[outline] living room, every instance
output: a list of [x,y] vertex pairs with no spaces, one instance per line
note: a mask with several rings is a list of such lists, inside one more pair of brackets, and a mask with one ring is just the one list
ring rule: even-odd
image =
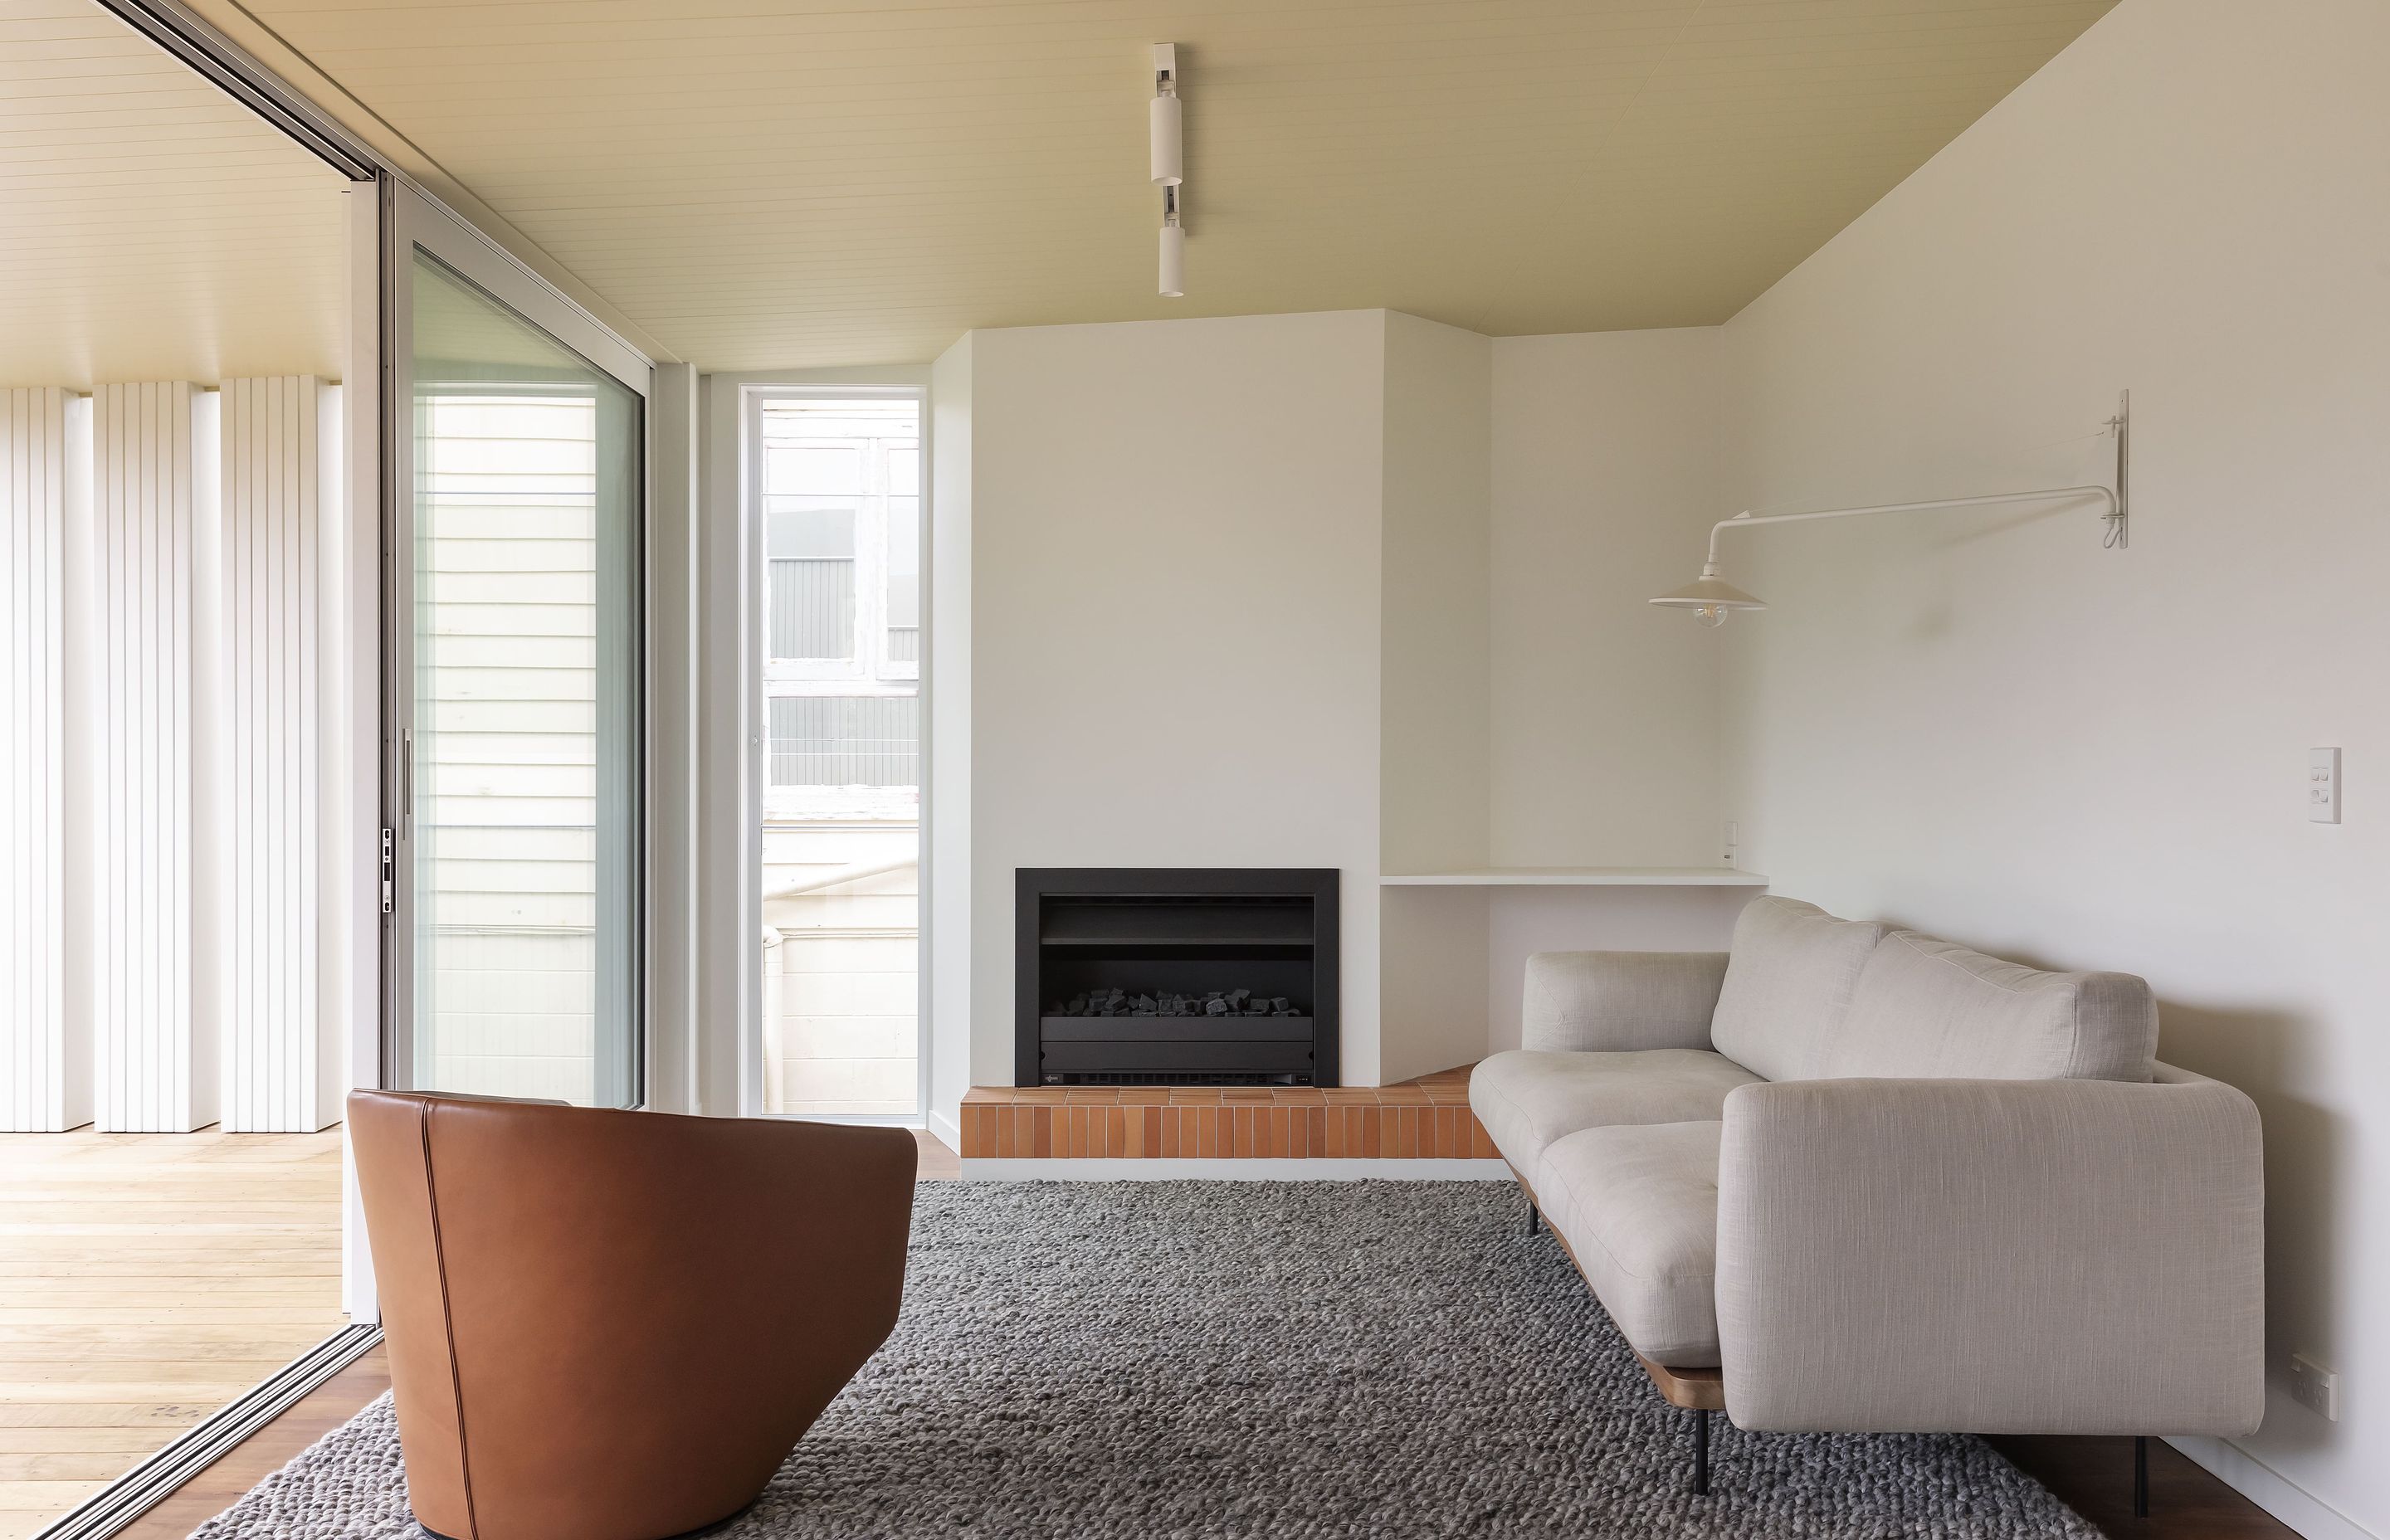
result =
[[[120,762],[190,756],[189,828],[279,828],[228,750],[77,728],[114,569],[18,561],[12,681],[12,721],[62,724],[46,760],[12,749],[8,914],[58,914],[47,985],[10,996],[6,1217],[29,1241],[16,1384],[0,1383],[5,1534],[599,1537],[1001,1534],[2383,1535],[2390,1509],[2365,1393],[2388,1259],[2364,1217],[2382,1179],[2374,751],[2388,433],[2390,14],[2367,0],[1934,0],[1234,7],[478,6],[73,0],[340,173],[348,227],[339,347],[239,366],[196,353],[77,363],[74,307],[20,307],[5,356],[14,476],[1,491],[19,545],[108,515],[107,391],[157,378],[233,403],[238,374],[325,379],[324,536],[304,576],[321,711],[258,740],[312,744],[288,824],[320,843],[307,908],[291,1063],[225,1058],[244,1013],[208,992],[247,835],[195,843],[173,917],[201,987],[144,1028],[190,1076],[332,1086],[278,1123],[193,1103],[146,1125],[110,1110],[137,1057],[96,960],[128,956],[105,848]],[[218,1356],[227,1213],[168,1211],[206,1160],[313,1160],[315,1275],[236,1311],[341,1331],[218,1412],[71,1380],[62,1365],[136,1318],[72,1313],[114,1260],[53,1189],[135,1159],[196,1283],[142,1296],[145,1361]],[[187,554],[195,699],[254,588],[204,539]],[[45,0],[0,45],[58,135],[86,121]],[[120,1400],[142,1434],[74,1431]]]

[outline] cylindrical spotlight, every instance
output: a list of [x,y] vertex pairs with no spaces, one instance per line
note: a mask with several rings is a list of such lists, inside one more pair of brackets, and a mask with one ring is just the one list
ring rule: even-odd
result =
[[1165,224],[1160,229],[1159,263],[1159,294],[1163,297],[1185,297],[1185,229],[1173,219]]
[[1156,94],[1150,103],[1151,182],[1159,185],[1176,186],[1182,182],[1181,102],[1173,88]]

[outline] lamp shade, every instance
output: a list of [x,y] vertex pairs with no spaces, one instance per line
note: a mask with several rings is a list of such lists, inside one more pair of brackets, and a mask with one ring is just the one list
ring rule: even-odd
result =
[[1185,232],[1183,226],[1176,223],[1166,223],[1160,228],[1158,293],[1163,297],[1183,297],[1185,287]]
[[1150,100],[1150,179],[1155,185],[1175,186],[1182,182],[1182,136],[1180,98],[1175,94],[1158,94]]
[[1693,583],[1650,600],[1654,605],[1701,610],[1761,610],[1768,608],[1764,601],[1707,573]]

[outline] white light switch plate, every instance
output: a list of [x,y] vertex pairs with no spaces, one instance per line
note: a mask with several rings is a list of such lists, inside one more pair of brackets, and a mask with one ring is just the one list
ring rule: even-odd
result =
[[2312,748],[2309,752],[2306,801],[2309,821],[2336,824],[2340,821],[2340,748]]
[[2339,1379],[2337,1374],[2305,1354],[2294,1354],[2291,1360],[2291,1392],[2294,1400],[2330,1420],[2337,1421],[2339,1406]]

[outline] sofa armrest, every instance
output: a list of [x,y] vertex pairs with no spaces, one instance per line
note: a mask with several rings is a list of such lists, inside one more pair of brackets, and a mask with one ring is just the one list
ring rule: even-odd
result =
[[1621,1051],[1659,1048],[1710,1048],[1710,1025],[1722,985],[1728,959],[1726,953],[1627,952],[1537,953],[1527,959],[1523,1001],[1522,1046],[1532,1051]]
[[1756,1430],[2243,1435],[2255,1429],[2263,1411],[2263,1183],[2258,1112],[2240,1090],[2161,1065],[2157,1082],[1850,1080],[1763,1084],[1736,1088],[1726,1100],[1719,1174],[1716,1296],[1728,1407],[1737,1424]]

